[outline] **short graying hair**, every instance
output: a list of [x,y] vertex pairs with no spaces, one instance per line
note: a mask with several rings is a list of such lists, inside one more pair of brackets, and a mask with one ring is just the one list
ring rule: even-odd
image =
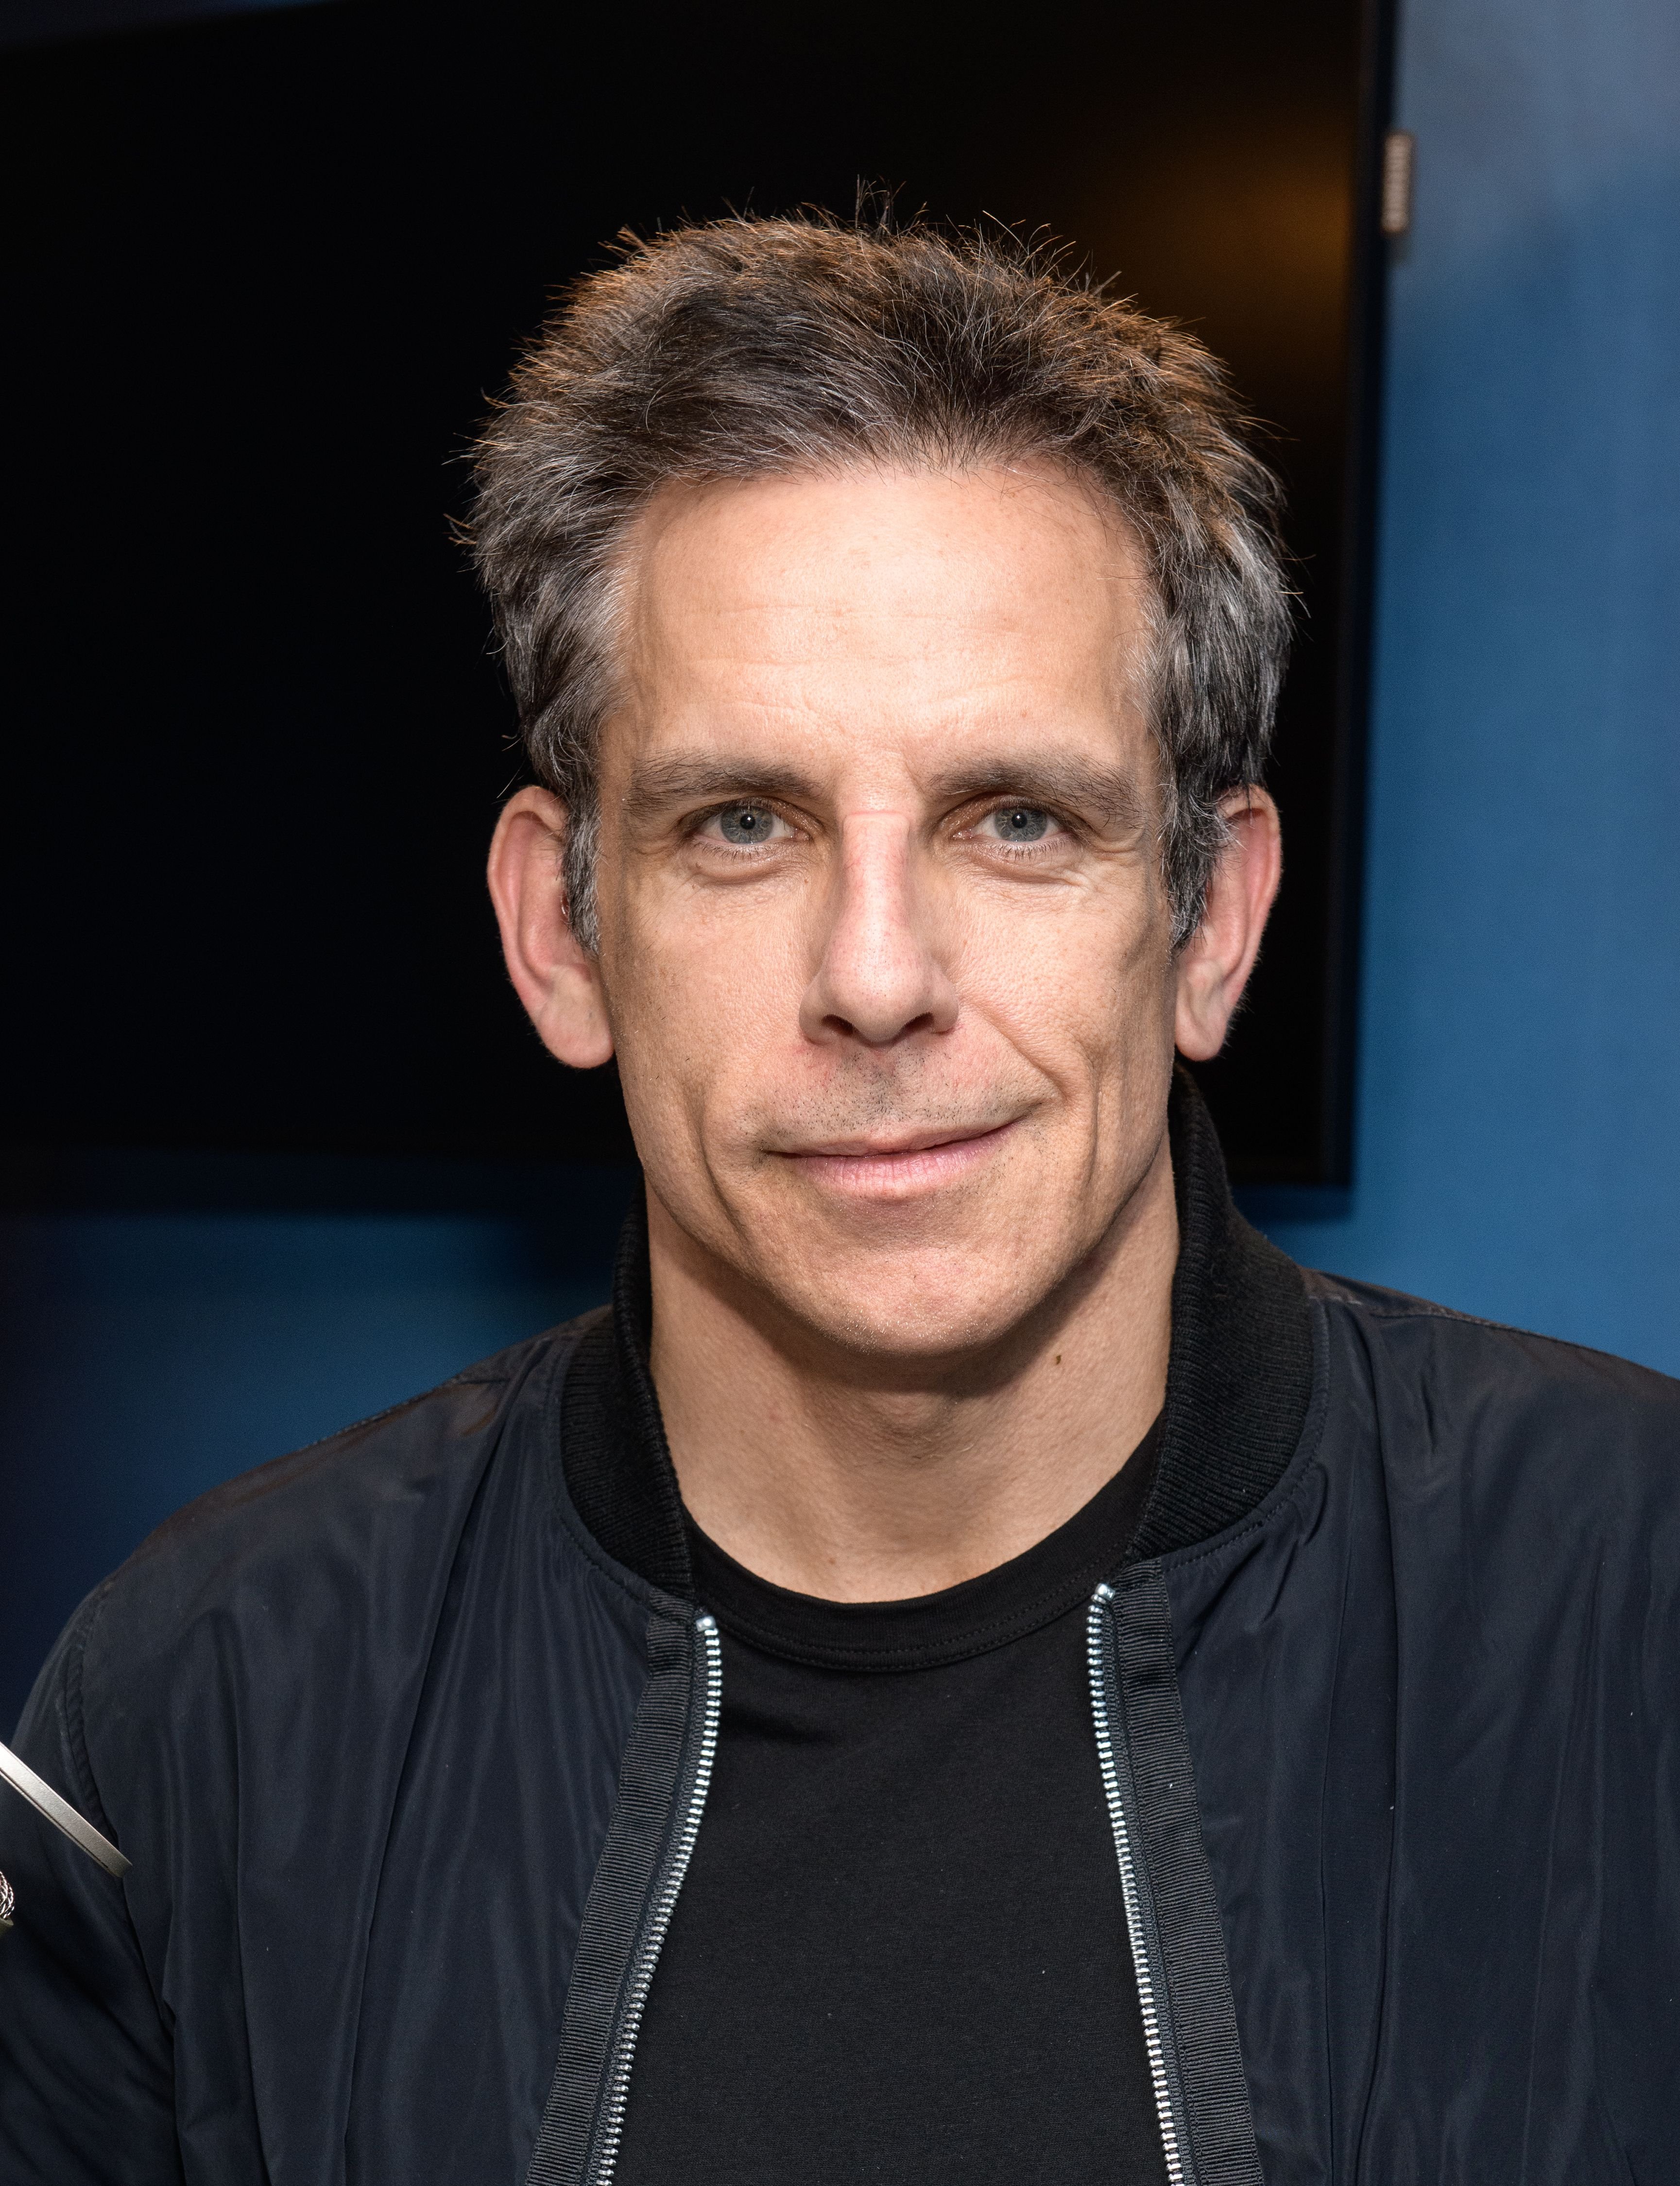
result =
[[833,471],[858,464],[954,470],[1040,457],[1095,481],[1140,541],[1153,587],[1150,698],[1165,787],[1161,855],[1177,944],[1197,930],[1213,863],[1227,835],[1220,799],[1263,778],[1290,621],[1276,538],[1277,482],[1252,452],[1223,368],[1194,338],[1117,300],[1005,230],[963,233],[813,215],[733,220],[627,241],[617,264],[580,280],[522,360],[479,442],[472,544],[494,611],[534,772],[568,808],[563,878],[572,928],[587,948],[598,947],[594,883],[597,838],[596,739],[613,699],[615,621],[629,527],[667,484]]

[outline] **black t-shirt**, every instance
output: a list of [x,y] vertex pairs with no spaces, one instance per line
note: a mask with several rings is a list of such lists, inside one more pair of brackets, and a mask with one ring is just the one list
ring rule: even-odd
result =
[[1056,1533],[1005,1567],[942,1593],[899,1604],[832,1604],[784,1591],[753,1576],[691,1527],[697,1591],[724,1634],[720,1745],[703,1824],[654,1977],[636,2054],[617,2180],[624,2186],[1156,2186],[1165,2174],[1111,1826],[1097,1758],[1086,1666],[1085,1605],[1134,1533],[1154,1471],[1158,1424],[1120,1473]]

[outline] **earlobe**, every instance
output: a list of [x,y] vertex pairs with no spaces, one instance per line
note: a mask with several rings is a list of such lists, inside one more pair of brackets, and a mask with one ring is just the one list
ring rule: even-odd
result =
[[501,810],[489,853],[487,876],[509,976],[546,1048],[562,1062],[578,1068],[596,1068],[611,1058],[613,1045],[598,961],[576,939],[567,916],[562,857],[568,818],[565,804],[547,790],[530,787],[518,793]]
[[1281,877],[1281,837],[1278,810],[1269,793],[1254,786],[1231,793],[1221,804],[1231,835],[1210,878],[1202,923],[1179,953],[1174,1040],[1179,1051],[1191,1061],[1207,1061],[1220,1051],[1252,971]]

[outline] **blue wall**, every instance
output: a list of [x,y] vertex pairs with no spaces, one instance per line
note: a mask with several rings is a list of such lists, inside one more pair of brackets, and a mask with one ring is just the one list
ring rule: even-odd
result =
[[[1395,266],[1374,738],[1358,1179],[1346,1211],[1319,1220],[1269,1208],[1273,1233],[1300,1258],[1680,1369],[1680,14],[1672,0],[1414,0],[1403,26],[1398,118],[1420,140],[1415,229]],[[576,1212],[529,1219],[129,1214],[17,1217],[1,1225],[0,1437],[6,1566],[0,1601],[0,1724],[14,1715],[38,1656],[80,1593],[171,1508],[206,1484],[388,1403],[601,1295],[616,1192],[611,1180],[581,1186]]]
[[1680,1370],[1680,18],[1672,0],[1413,0],[1403,20],[1397,121],[1418,137],[1414,226],[1392,274],[1356,1187],[1345,1219],[1268,1224],[1299,1258]]

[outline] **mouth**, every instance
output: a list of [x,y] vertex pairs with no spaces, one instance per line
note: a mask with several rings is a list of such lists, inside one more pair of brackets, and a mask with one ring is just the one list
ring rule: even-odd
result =
[[781,1156],[815,1184],[853,1197],[899,1199],[920,1197],[970,1174],[997,1153],[1016,1129],[1017,1118],[1000,1124],[859,1134],[786,1152]]

